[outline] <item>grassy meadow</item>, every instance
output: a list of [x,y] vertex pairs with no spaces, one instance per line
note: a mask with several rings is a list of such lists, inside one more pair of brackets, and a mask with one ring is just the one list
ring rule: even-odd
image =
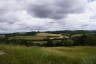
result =
[[89,46],[83,46],[67,47],[35,47],[37,46],[33,47],[20,46],[10,45],[0,45],[0,50],[2,50],[6,53],[2,55],[0,55],[0,64],[96,64],[96,47],[94,46],[95,47]]
[[[77,33],[78,31],[75,32],[65,33],[60,32],[58,35],[58,32],[54,33],[55,32],[49,33],[39,33],[37,32],[34,36],[34,31],[32,34],[31,32],[27,34],[20,34],[22,33],[18,34],[17,33],[15,34],[11,34],[1,35],[0,38],[0,64],[96,64],[96,34],[92,33]],[[81,32],[80,30],[79,32]]]

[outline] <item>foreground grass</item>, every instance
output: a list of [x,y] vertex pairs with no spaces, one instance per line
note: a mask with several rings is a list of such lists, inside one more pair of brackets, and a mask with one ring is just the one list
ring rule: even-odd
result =
[[91,47],[87,46],[83,47],[29,47],[21,46],[5,45],[0,45],[0,49],[6,52],[6,54],[0,55],[0,64],[96,64],[96,47]]

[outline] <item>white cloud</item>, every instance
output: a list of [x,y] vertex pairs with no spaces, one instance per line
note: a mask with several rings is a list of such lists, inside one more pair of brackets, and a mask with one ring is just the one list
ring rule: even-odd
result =
[[96,28],[96,11],[95,13],[96,9],[96,2],[95,1],[90,3],[89,3],[87,7],[85,12],[80,14],[69,14],[69,15],[66,19],[66,27],[71,26],[69,27],[73,27],[73,29],[77,29],[75,28],[79,29],[88,30],[95,30]]
[[[0,15],[1,13],[0,18],[0,32],[9,32],[24,31],[41,30],[77,30],[81,29],[86,30],[95,30],[96,24],[96,1],[91,2],[89,3],[85,1],[87,0],[59,0],[57,3],[57,0],[47,0],[49,1],[41,0],[0,0]],[[38,10],[38,5],[40,5],[39,9]],[[35,12],[33,8],[37,9],[35,10]],[[42,14],[39,14],[39,12],[41,13],[42,11]],[[43,8],[41,7],[42,5],[43,7]]]

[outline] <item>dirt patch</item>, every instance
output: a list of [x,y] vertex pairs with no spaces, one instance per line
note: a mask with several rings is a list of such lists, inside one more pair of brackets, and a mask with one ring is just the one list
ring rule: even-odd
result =
[[0,55],[6,54],[7,53],[1,50],[0,51]]

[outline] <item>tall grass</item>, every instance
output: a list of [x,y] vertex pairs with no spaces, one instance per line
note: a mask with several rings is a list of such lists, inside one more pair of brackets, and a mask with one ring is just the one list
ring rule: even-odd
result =
[[90,56],[88,57],[89,56],[85,57],[84,56],[82,64],[96,64],[96,56]]
[[[85,54],[84,50],[88,50],[89,49],[93,51],[94,52],[92,52],[87,51],[85,52],[90,54],[89,56],[87,55],[80,55],[77,53],[76,53],[75,49],[76,51],[77,47],[75,48],[67,48],[63,47],[57,48],[53,47],[55,48],[51,48],[37,47],[29,47],[21,46],[5,45],[0,45],[0,49],[6,52],[6,54],[0,55],[0,64],[96,64],[96,60],[95,51],[96,47],[91,48],[93,47],[87,48],[89,47],[82,47],[84,48],[80,47],[79,50],[80,48],[83,49],[79,52],[83,53],[84,52]],[[70,54],[70,53],[75,53],[72,57]],[[61,51],[63,53],[58,53]],[[48,50],[52,50],[50,51]],[[53,50],[53,53],[52,51]],[[70,50],[72,51],[69,51]],[[66,53],[68,54],[65,54]]]

